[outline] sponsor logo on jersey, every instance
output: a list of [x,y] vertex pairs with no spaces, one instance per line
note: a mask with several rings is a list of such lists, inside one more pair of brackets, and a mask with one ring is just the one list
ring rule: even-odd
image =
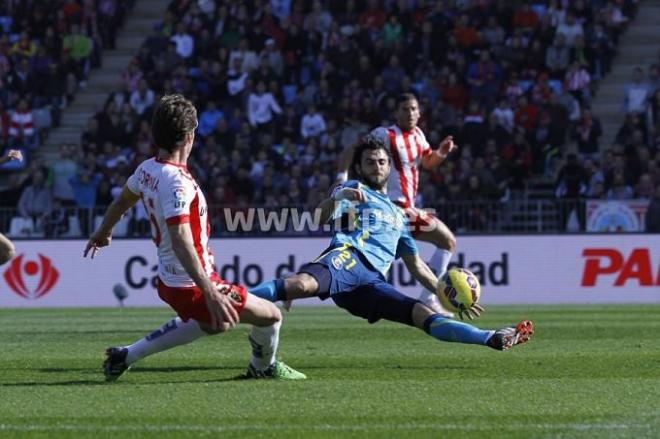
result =
[[178,209],[183,208],[184,208],[186,204],[185,198],[185,189],[180,187],[179,188],[175,188],[173,191],[174,203],[174,207]]
[[341,270],[343,267],[344,263],[340,257],[338,256],[336,256],[332,258],[331,262],[333,266],[336,270]]
[[[39,261],[35,261],[29,260],[24,262],[24,253],[14,258],[7,269],[4,273],[4,278],[7,284],[14,293],[26,299],[33,300],[38,299],[50,292],[57,282],[59,278],[59,272],[52,264],[51,259],[39,253]],[[29,285],[35,285],[30,288]]]

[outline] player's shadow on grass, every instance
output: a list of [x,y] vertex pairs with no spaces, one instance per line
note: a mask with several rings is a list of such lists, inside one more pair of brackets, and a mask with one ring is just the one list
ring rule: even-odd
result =
[[91,334],[95,335],[114,334],[143,334],[144,332],[148,332],[148,329],[144,329],[136,328],[137,329],[111,330],[87,330],[81,331],[71,330],[49,331],[36,331],[22,332],[20,331],[11,333],[12,336],[16,336],[21,335],[25,336],[44,335],[86,335]]

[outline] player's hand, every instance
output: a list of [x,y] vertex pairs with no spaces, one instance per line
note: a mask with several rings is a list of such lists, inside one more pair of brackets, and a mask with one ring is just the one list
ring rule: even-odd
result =
[[470,320],[480,317],[482,312],[484,312],[484,308],[480,305],[478,303],[474,303],[471,307],[466,310],[462,310],[458,311],[459,318],[464,321],[466,316]]
[[439,146],[438,151],[441,156],[445,157],[447,156],[458,148],[458,146],[454,143],[453,138],[453,136],[446,136],[442,141]]
[[14,160],[21,161],[23,160],[23,156],[21,151],[19,150],[9,150],[6,156],[7,157],[9,161]]
[[112,238],[111,234],[101,233],[97,230],[90,238],[85,248],[83,256],[86,257],[89,253],[92,260],[101,248],[109,246],[111,242]]
[[214,286],[213,290],[207,294],[204,294],[209,312],[211,317],[211,325],[213,329],[224,331],[231,329],[239,323],[239,318],[238,313],[234,307],[230,298],[227,293],[231,290],[232,286],[227,284]]
[[343,188],[337,192],[333,198],[337,201],[346,200],[353,202],[361,203],[366,201],[366,197],[364,193],[360,189],[348,188]]

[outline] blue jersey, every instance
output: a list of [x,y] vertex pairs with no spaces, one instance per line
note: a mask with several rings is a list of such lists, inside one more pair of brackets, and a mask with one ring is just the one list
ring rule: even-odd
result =
[[364,255],[372,267],[380,272],[385,276],[392,263],[397,257],[418,254],[415,242],[410,233],[407,219],[399,207],[392,203],[387,194],[382,194],[355,180],[351,180],[336,188],[333,194],[345,187],[361,190],[365,196],[366,201],[357,205],[347,200],[342,200],[338,202],[332,217],[335,221],[339,221],[345,215],[353,213],[355,217],[351,224],[343,224],[341,230],[336,231],[332,239],[331,246],[336,247],[346,244],[350,245]]

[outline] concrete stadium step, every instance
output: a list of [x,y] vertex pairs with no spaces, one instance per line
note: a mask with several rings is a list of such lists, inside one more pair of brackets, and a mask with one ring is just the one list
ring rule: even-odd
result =
[[146,17],[150,18],[154,18],[162,20],[164,16],[164,13],[170,1],[168,0],[141,0],[136,3],[131,15],[142,18]]
[[643,68],[646,73],[650,64],[657,62],[660,48],[660,41],[657,22],[660,22],[660,0],[648,0],[639,3],[638,13],[621,37],[610,73],[601,82],[592,103],[593,112],[601,121],[603,132],[600,140],[601,148],[607,148],[613,144],[617,133],[626,118],[623,109],[623,103],[625,95],[625,87],[632,79],[633,69],[638,66]]
[[121,55],[113,54],[104,58],[102,64],[102,70],[118,70],[122,71],[126,69],[134,55],[133,53],[129,54]]
[[117,49],[121,50],[123,49],[127,50],[129,49],[133,49],[133,53],[137,53],[140,47],[146,39],[146,35],[131,33],[132,34],[127,34],[117,38],[116,45]]

